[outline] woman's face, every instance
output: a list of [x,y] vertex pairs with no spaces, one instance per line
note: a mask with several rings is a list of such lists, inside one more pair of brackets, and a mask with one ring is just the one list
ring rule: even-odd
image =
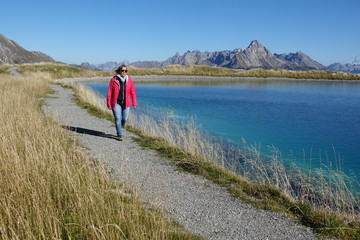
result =
[[121,77],[125,77],[127,74],[127,68],[126,67],[122,67],[120,70],[120,75]]

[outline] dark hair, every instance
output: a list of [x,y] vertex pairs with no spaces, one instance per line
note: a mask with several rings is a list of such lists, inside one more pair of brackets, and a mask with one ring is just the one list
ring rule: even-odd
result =
[[120,66],[114,71],[118,74],[122,73],[121,72],[121,70],[124,66],[127,70],[127,66],[123,64],[123,65]]

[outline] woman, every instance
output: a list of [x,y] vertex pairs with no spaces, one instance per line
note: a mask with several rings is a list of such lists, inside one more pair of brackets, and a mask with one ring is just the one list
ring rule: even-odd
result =
[[114,71],[118,74],[113,76],[109,83],[107,95],[107,107],[112,110],[114,115],[117,134],[116,139],[122,142],[122,129],[128,118],[131,104],[135,109],[137,104],[136,97],[136,92],[135,87],[132,80],[130,76],[127,75],[127,67],[124,65],[122,65]]

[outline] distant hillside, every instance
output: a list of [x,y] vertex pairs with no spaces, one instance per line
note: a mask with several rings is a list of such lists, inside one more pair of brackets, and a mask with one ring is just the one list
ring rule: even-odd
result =
[[297,53],[283,54],[274,54],[256,40],[253,40],[249,46],[245,49],[238,49],[212,52],[188,51],[182,55],[178,53],[164,61],[140,61],[131,63],[129,64],[138,67],[153,68],[177,64],[185,66],[188,65],[202,65],[222,67],[237,69],[251,69],[255,68],[272,69],[304,70],[326,70],[326,67],[317,62],[299,50]]
[[128,66],[129,65],[136,66],[140,66],[146,68],[155,68],[159,67],[161,63],[157,61],[145,61],[130,63],[126,60],[125,60],[121,62],[115,62],[111,61],[101,64],[91,64],[88,62],[84,62],[77,66],[85,67],[95,69],[106,71],[113,71],[121,65],[124,64]]
[[9,39],[3,35],[1,33],[0,36],[0,64],[19,64],[24,63],[47,62],[55,62],[55,60],[49,56],[41,52],[35,51],[29,51],[25,49],[18,44],[14,41]]
[[114,62],[110,61],[103,64],[91,64],[87,62],[81,63],[80,67],[81,66],[90,68],[94,69],[97,69],[105,71],[112,71],[119,67],[119,66],[123,64],[128,65],[129,65],[129,62],[125,60],[121,62]]
[[335,63],[328,66],[328,70],[338,72],[342,72],[353,73],[355,74],[360,73],[360,64],[351,64],[349,63],[345,64]]

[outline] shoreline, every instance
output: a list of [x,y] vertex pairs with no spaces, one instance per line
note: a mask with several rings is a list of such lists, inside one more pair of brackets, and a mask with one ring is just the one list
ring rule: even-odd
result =
[[[136,82],[167,82],[167,81],[171,82],[175,81],[184,82],[227,82],[254,81],[284,81],[309,82],[319,82],[350,83],[360,83],[360,80],[343,80],[321,79],[308,79],[286,78],[277,78],[271,77],[267,78],[247,77],[222,77],[206,76],[184,75],[142,75],[144,76],[132,75],[128,75]],[[104,76],[97,76],[95,77],[86,77],[66,78],[55,80],[57,82],[67,83],[82,82],[109,82],[112,76],[102,77]]]

